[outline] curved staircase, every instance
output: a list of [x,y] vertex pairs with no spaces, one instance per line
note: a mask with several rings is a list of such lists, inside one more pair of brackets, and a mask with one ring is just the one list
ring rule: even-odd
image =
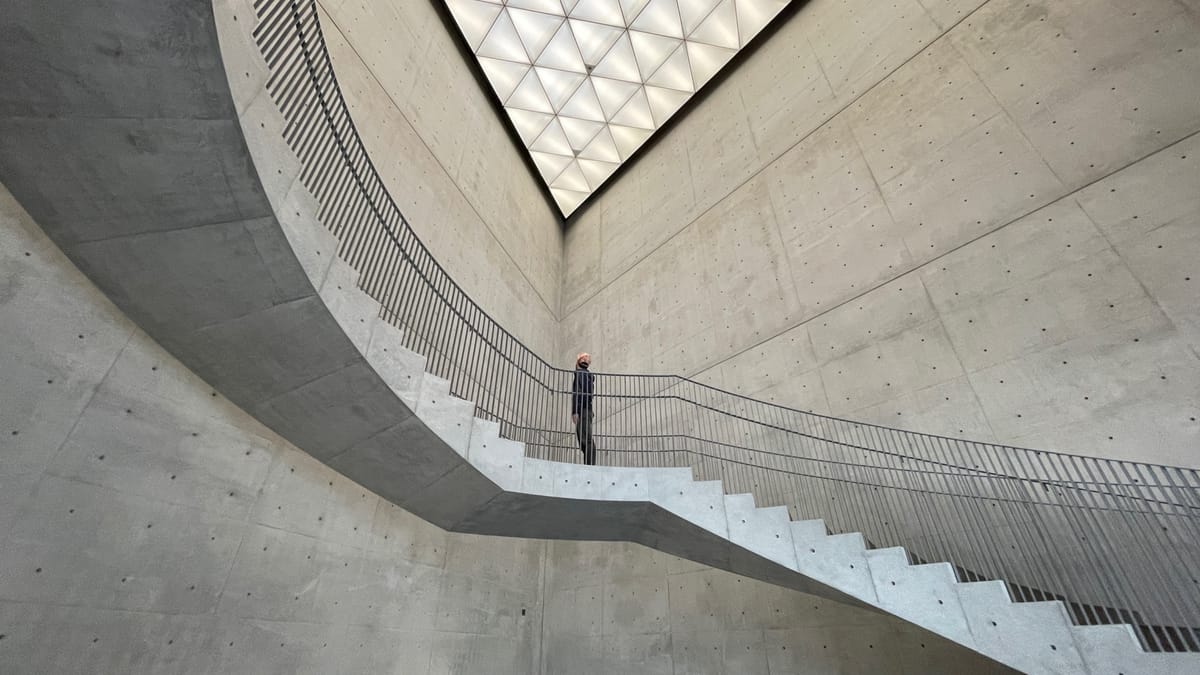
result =
[[[448,530],[540,538],[628,540],[728,571],[895,615],[1025,673],[1200,673],[1195,627],[1159,617],[1178,599],[1181,611],[1171,616],[1194,619],[1196,590],[1146,600],[1154,616],[1106,605],[1107,589],[1081,587],[1079,596],[995,578],[995,569],[1023,563],[992,548],[970,549],[989,522],[1007,522],[999,542],[1030,543],[1020,536],[1044,511],[1078,514],[1080,531],[1107,536],[1109,512],[1134,523],[1160,521],[1182,524],[1167,535],[1164,568],[1190,575],[1187,556],[1177,565],[1172,558],[1200,546],[1195,526],[1200,503],[1192,471],[1179,483],[1040,473],[1039,463],[1059,460],[1031,453],[1019,472],[980,465],[921,446],[924,436],[905,448],[872,442],[871,435],[892,431],[816,416],[799,427],[754,416],[753,403],[714,390],[673,390],[679,380],[622,393],[610,424],[628,433],[609,435],[606,457],[637,466],[580,466],[555,453],[569,445],[569,434],[505,394],[508,381],[481,379],[488,366],[463,362],[452,341],[435,335],[448,324],[478,344],[491,345],[504,372],[528,374],[535,359],[526,353],[497,347],[512,342],[448,279],[392,206],[347,115],[321,36],[314,0],[214,0],[211,14],[184,0],[159,3],[129,0],[133,8],[110,22],[147,22],[123,27],[135,57],[121,63],[139,78],[100,78],[91,86],[63,90],[104,107],[111,116],[81,136],[79,100],[39,104],[54,109],[41,150],[2,158],[0,177],[72,259],[140,326],[218,390],[299,447],[396,504]],[[976,554],[965,563],[923,562],[938,545],[911,551],[891,545],[884,529],[864,535],[848,526],[858,517],[860,530],[907,502],[873,497],[882,488],[922,506],[969,503],[964,519],[982,527],[950,533],[936,526],[956,513],[938,508],[901,514],[925,539]],[[637,401],[670,401],[657,411],[674,414],[681,406],[737,422],[738,436],[754,437],[741,447],[688,416],[647,451],[637,441],[650,436]],[[72,48],[109,28],[84,22],[29,48],[63,73],[88,71],[87,51]],[[99,208],[52,179],[56,161],[88,168],[74,173],[89,191],[109,197]],[[55,0],[14,9],[13,21],[34,25],[33,12],[80,16],[79,3]],[[1124,553],[1129,540],[1087,542],[1082,553],[1098,550]],[[556,371],[530,379],[552,401]],[[995,492],[968,494],[950,489],[960,485],[996,485]],[[438,311],[413,312],[405,302],[416,297]],[[1051,570],[1070,582],[1087,576],[1076,569]],[[187,183],[219,170],[223,184]],[[205,107],[164,124],[162,116],[180,115],[181,106]],[[826,519],[792,519],[827,507]],[[138,124],[121,121],[136,111],[149,119]],[[172,180],[157,181],[156,169],[170,169]],[[154,83],[191,83],[187,92]],[[1089,566],[1117,566],[1119,560],[1095,560]]]

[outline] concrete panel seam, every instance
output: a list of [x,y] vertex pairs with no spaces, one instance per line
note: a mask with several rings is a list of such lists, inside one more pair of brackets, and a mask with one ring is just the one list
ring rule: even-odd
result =
[[[115,351],[113,358],[107,367],[104,374],[93,387],[79,413],[73,421],[68,431],[63,436],[58,446],[47,460],[45,466],[49,467],[53,463],[53,459],[58,456],[74,434],[79,423],[88,408],[120,359],[120,356],[132,341],[136,328],[131,326],[123,344],[121,348]],[[43,470],[34,484],[32,489],[36,491],[47,475],[53,475],[47,470]],[[12,532],[6,532],[6,537],[12,537]],[[84,283],[91,283],[90,280]],[[7,544],[7,538],[4,543]]]
[[949,46],[976,78],[987,92],[991,99],[1021,136],[1025,143],[1038,157],[1042,164],[1064,188],[1069,185],[1049,163],[1021,126],[992,90],[986,81],[953,41],[949,41]]
[[802,323],[791,326],[717,362],[712,363],[703,371],[695,374],[697,376],[723,364],[738,356],[751,351],[799,326],[812,322],[833,311],[857,301],[888,284],[918,272],[925,267],[1021,220],[1051,205],[1069,197],[1073,197],[1080,192],[1150,157],[1169,150],[1176,145],[1187,141],[1200,134],[1200,129],[1168,145],[1148,153],[1082,186],[1068,194],[1062,195],[1052,201],[1047,202],[1019,215],[976,237],[942,253],[920,265],[866,289],[856,295],[811,316]]

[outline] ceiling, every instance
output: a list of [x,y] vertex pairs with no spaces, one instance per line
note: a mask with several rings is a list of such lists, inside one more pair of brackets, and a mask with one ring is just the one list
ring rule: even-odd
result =
[[447,5],[564,216],[569,215],[628,159],[788,4],[789,0],[446,0]]

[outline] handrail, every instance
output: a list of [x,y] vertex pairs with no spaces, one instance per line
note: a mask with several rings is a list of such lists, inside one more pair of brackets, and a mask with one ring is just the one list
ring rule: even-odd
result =
[[[875,546],[905,546],[917,560],[949,561],[965,579],[1004,579],[1017,602],[1063,598],[1077,624],[1135,622],[1144,647],[1156,651],[1200,651],[1200,574],[1191,570],[1200,556],[1200,472],[1184,468],[1013,447],[908,431],[812,413],[726,391],[681,376],[595,373],[593,441],[604,464],[691,467],[700,479],[720,479],[728,492],[752,492],[758,506],[785,505],[793,518],[822,518],[831,532],[860,532]],[[531,457],[574,462],[582,458],[569,416],[571,371],[554,367],[492,318],[453,280],[411,228],[390,195],[354,125],[327,51],[315,0],[256,0],[255,39],[272,73],[266,87],[286,120],[284,138],[301,161],[301,180],[319,204],[318,218],[339,240],[338,255],[360,273],[360,287],[381,304],[380,316],[400,329],[406,346],[427,357],[427,370],[450,381],[452,393],[476,403],[476,416],[499,423],[502,436],[524,442]]]

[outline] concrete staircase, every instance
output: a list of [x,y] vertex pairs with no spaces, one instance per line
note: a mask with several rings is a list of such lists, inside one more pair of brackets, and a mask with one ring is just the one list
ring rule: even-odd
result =
[[[490,502],[508,513],[528,515],[562,510],[566,503],[603,514],[620,505],[633,508],[620,517],[622,528],[593,531],[574,520],[545,518],[536,526],[485,517],[465,520],[461,530],[485,534],[577,539],[627,538],[678,555],[767,581],[890,613],[1018,670],[1031,673],[1155,674],[1200,672],[1200,654],[1144,653],[1129,625],[1074,626],[1062,602],[1013,602],[1004,581],[960,583],[950,563],[912,564],[904,548],[868,549],[861,533],[829,535],[823,520],[791,521],[786,506],[758,507],[752,494],[725,494],[720,481],[695,481],[689,468],[625,468],[563,463],[526,457],[523,444],[499,437],[499,425],[473,417],[474,404],[450,395],[450,382],[424,371],[425,359],[403,347],[401,332],[375,317],[376,324],[363,354],[423,423],[502,492]],[[361,331],[376,302],[348,281],[355,273],[339,259],[332,268],[321,294],[336,319],[348,330]],[[665,513],[674,530],[648,536],[655,519],[645,509]],[[648,514],[643,521],[628,517],[628,513]]]
[[[526,456],[524,444],[499,437],[499,424],[474,418],[475,404],[450,395],[450,382],[426,371],[426,357],[406,349],[403,332],[380,318],[380,304],[358,288],[358,273],[344,261],[328,254],[338,248],[337,239],[318,222],[319,205],[298,181],[299,163],[283,139],[286,123],[262,87],[271,73],[234,12],[253,15],[250,0],[220,0],[215,7],[224,58],[235,65],[230,81],[247,145],[261,173],[272,180],[264,186],[290,245],[327,309],[369,365],[416,418],[421,433],[387,435],[367,451],[353,450],[321,459],[382,496],[449,530],[482,534],[555,539],[632,541],[681,557],[796,590],[895,615],[1018,670],[1031,673],[1083,673],[1113,675],[1200,673],[1200,654],[1146,653],[1128,625],[1075,626],[1062,602],[1014,602],[1002,581],[962,583],[949,563],[913,564],[904,548],[869,549],[859,533],[830,535],[822,520],[791,521],[786,506],[758,507],[752,494],[726,494],[721,481],[696,481],[691,468],[639,468],[592,466],[548,461]],[[261,167],[282,167],[275,173]]]
[[[751,494],[726,495],[719,481],[694,481],[691,469],[590,467],[528,458],[520,444],[500,438],[497,425],[474,418],[474,404],[451,396],[448,382],[425,372],[425,359],[403,348],[403,335],[378,317],[379,305],[356,287],[357,272],[332,256],[337,241],[316,220],[317,205],[298,183],[299,162],[281,139],[285,124],[263,87],[269,73],[247,29],[254,5],[250,0],[219,0],[211,17],[198,10],[183,30],[171,23],[168,39],[136,40],[138,58],[111,60],[112,74],[43,98],[29,96],[35,109],[57,111],[29,151],[13,153],[10,187],[57,243],[129,317],[215,388],[301,448],[420,516],[463,532],[570,539],[623,539],[779,585],[894,614],[1022,671],[1037,673],[1200,673],[1200,655],[1143,653],[1129,626],[1074,627],[1061,603],[1012,603],[1003,582],[959,583],[949,564],[911,565],[903,549],[868,550],[858,534],[829,535],[822,521],[791,522],[782,507],[758,508]],[[62,73],[89,72],[91,53],[74,47],[75,34],[50,31],[28,57],[58,64]],[[176,120],[158,117],[194,105],[210,134],[184,134]],[[107,111],[116,102],[145,117],[83,115],[88,103]],[[99,140],[85,145],[74,128],[84,116]],[[306,348],[280,356],[278,347],[302,333]],[[160,19],[160,12],[129,11],[118,20]],[[43,164],[41,157],[70,158],[73,163]],[[341,350],[347,338],[359,352],[351,358]],[[186,179],[199,183],[191,190],[170,189]],[[96,33],[112,33],[109,23],[94,21]],[[156,63],[127,78],[119,68],[135,68]],[[388,389],[375,397],[376,373]],[[82,181],[54,180],[68,172]],[[326,321],[321,304],[340,325]],[[359,353],[373,371],[359,367]],[[316,286],[322,302],[311,301]]]

